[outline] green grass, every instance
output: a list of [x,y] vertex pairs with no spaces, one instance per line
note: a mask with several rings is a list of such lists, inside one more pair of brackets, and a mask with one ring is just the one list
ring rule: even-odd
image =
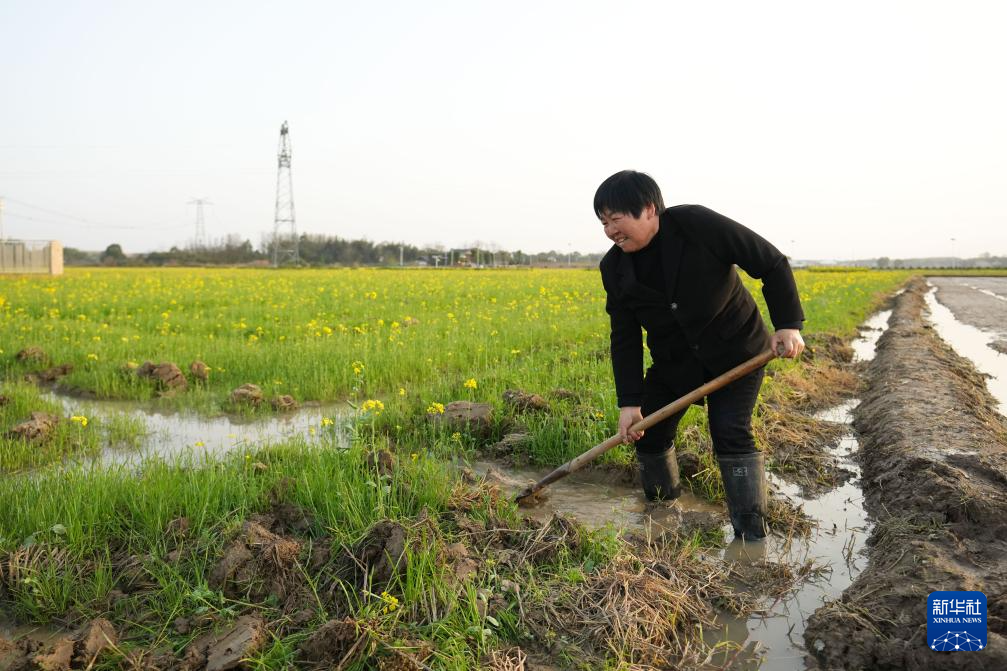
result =
[[[84,414],[66,413],[60,404],[43,396],[35,385],[27,383],[6,383],[0,390],[7,401],[0,405],[0,478],[3,473],[42,466],[62,459],[94,456],[106,447],[136,448],[147,430],[140,419],[122,413],[99,417],[88,417]],[[49,437],[31,441],[12,435],[12,428],[29,420],[32,412],[44,412],[61,418]]]
[[[342,584],[350,614],[390,639],[408,634],[436,645],[438,668],[472,668],[484,651],[499,644],[501,634],[520,638],[522,628],[509,608],[494,618],[479,608],[480,589],[501,594],[500,581],[516,576],[483,560],[480,573],[459,589],[450,586],[441,553],[445,544],[462,538],[447,511],[457,482],[442,461],[427,458],[403,459],[392,475],[383,476],[370,467],[362,449],[330,450],[290,444],[196,469],[150,462],[141,473],[81,468],[43,472],[32,478],[0,479],[0,554],[19,556],[17,578],[8,580],[3,608],[19,620],[33,622],[108,616],[116,622],[134,623],[147,633],[145,642],[181,649],[191,636],[174,635],[169,624],[182,615],[217,615],[226,619],[251,608],[273,621],[284,617],[277,603],[248,603],[208,587],[206,580],[224,547],[250,515],[268,512],[282,490],[282,501],[308,510],[313,518],[304,540],[338,553],[345,547],[354,547],[378,520],[398,520],[410,528],[406,568],[386,586],[357,590],[351,583]],[[609,532],[585,533],[577,550],[558,554],[553,565],[541,567],[540,575],[575,576],[603,564],[614,550]],[[514,507],[485,495],[472,500],[471,518],[497,520],[521,528]],[[295,632],[277,639],[258,661],[262,668],[284,668],[304,634]],[[129,571],[149,586],[113,601]],[[325,598],[318,598],[313,623],[319,625],[335,614]],[[179,517],[189,518],[190,527],[181,544],[167,529]],[[304,570],[304,578],[313,588],[326,573]],[[388,612],[380,591],[396,597],[398,607]],[[427,526],[417,526],[416,519],[423,509],[432,513]],[[181,547],[180,560],[170,562],[168,555]],[[123,568],[123,558],[133,558],[129,567]]]
[[[359,542],[379,520],[394,519],[411,529],[407,566],[385,589],[400,603],[391,611],[379,591],[343,584],[347,613],[375,628],[385,646],[417,638],[437,646],[434,668],[471,669],[493,648],[530,640],[512,598],[488,617],[480,604],[487,594],[501,594],[502,580],[520,581],[530,609],[563,584],[578,583],[623,551],[610,529],[587,534],[544,564],[510,567],[486,565],[460,589],[449,586],[442,554],[445,544],[467,538],[451,509],[459,484],[449,462],[472,455],[513,430],[528,432],[530,439],[514,457],[533,464],[558,465],[615,433],[617,414],[608,353],[608,325],[598,271],[185,270],[73,270],[62,278],[20,278],[0,283],[0,371],[10,403],[0,408],[2,433],[33,410],[59,411],[30,385],[12,382],[49,364],[18,362],[13,354],[33,344],[47,351],[50,364],[73,362],[76,370],[60,384],[106,397],[136,399],[208,413],[234,409],[227,400],[230,390],[247,381],[261,385],[267,394],[290,393],[300,400],[382,400],[384,411],[356,414],[352,449],[338,450],[294,442],[259,448],[200,467],[151,461],[138,470],[81,466],[41,468],[68,455],[91,455],[111,444],[135,445],[143,428],[125,415],[61,423],[53,440],[36,446],[0,437],[0,472],[36,468],[31,475],[0,475],[0,562],[16,559],[22,572],[0,591],[0,608],[22,621],[42,623],[106,615],[130,630],[131,643],[181,650],[195,634],[176,634],[171,624],[178,616],[217,616],[221,622],[248,611],[261,611],[269,621],[284,621],[280,604],[228,595],[209,586],[207,578],[223,550],[250,516],[268,511],[278,499],[309,511],[312,522],[301,539],[334,554]],[[808,319],[806,336],[829,333],[847,337],[911,273],[866,271],[836,272],[809,270],[795,273]],[[124,363],[171,360],[183,367],[198,358],[212,367],[209,385],[159,400],[152,384],[123,372]],[[311,621],[303,627],[278,626],[272,643],[251,662],[252,668],[277,669],[290,666],[301,639],[339,610],[328,598],[319,597]],[[706,458],[707,476],[692,483],[712,501],[723,496],[709,450],[704,411],[692,407],[680,426],[681,446]],[[427,408],[458,399],[492,403],[494,418],[485,434],[436,423]],[[471,500],[471,518],[520,528],[516,508],[486,494]],[[515,413],[500,397],[510,387],[544,394],[552,406],[548,413]],[[391,477],[369,467],[365,451],[389,446],[400,462]],[[167,557],[179,548],[167,525],[182,516],[191,522],[177,562]],[[724,539],[700,533],[682,542],[692,550],[722,543]],[[629,466],[633,449],[623,446],[605,455],[605,462]],[[333,576],[306,570],[302,582],[314,591]],[[126,575],[142,578],[147,588],[119,596]],[[772,369],[784,372],[802,364],[775,360]],[[569,389],[575,398],[555,398],[550,391]],[[756,282],[745,280],[763,308]]]

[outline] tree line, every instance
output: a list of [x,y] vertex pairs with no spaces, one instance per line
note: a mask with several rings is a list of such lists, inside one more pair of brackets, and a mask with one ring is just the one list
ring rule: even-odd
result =
[[[555,251],[526,253],[521,250],[505,250],[493,245],[477,244],[462,248],[447,248],[439,245],[420,247],[403,243],[378,242],[362,239],[351,240],[333,236],[303,233],[297,240],[298,260],[295,264],[290,255],[283,255],[282,265],[321,266],[446,266],[489,267],[535,265],[597,265],[603,255]],[[174,245],[170,250],[128,254],[119,243],[110,244],[104,251],[87,251],[68,247],[63,249],[65,265],[125,266],[271,265],[274,241],[266,238],[259,247],[234,234],[213,242],[201,245],[191,244],[183,248]],[[280,248],[285,250],[293,247],[288,239]]]

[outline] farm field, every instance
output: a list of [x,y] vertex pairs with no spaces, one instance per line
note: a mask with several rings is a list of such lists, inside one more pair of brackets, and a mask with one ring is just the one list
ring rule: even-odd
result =
[[[742,618],[821,573],[821,568],[781,560],[748,565],[723,559],[722,513],[661,510],[662,534],[625,529],[564,515],[529,519],[508,500],[508,480],[464,469],[464,464],[488,459],[501,469],[555,467],[615,432],[617,413],[611,379],[604,297],[597,271],[292,270],[73,270],[61,279],[13,278],[0,281],[0,394],[0,609],[9,638],[31,626],[67,632],[84,625],[70,657],[83,656],[87,635],[116,639],[101,661],[109,668],[232,668],[229,663],[267,670],[322,662],[348,668],[521,668],[546,662],[557,667],[646,668],[658,659],[673,660],[678,668],[722,666],[739,654],[743,642],[703,638],[728,613]],[[770,457],[770,471],[806,494],[834,489],[845,479],[829,451],[844,429],[813,414],[860,392],[864,366],[852,365],[849,345],[860,325],[912,276],[908,271],[799,271],[795,273],[807,317],[808,353],[801,362],[773,361],[756,415],[757,439]],[[173,449],[127,466],[108,464],[103,455],[130,451],[151,438],[138,409],[186,418],[226,416],[252,423],[313,412],[311,422],[280,439],[239,442],[233,450],[201,455],[202,440],[193,440],[183,461]],[[695,500],[714,510],[722,497],[701,408],[693,408],[681,426],[680,450],[693,457],[686,480]],[[580,487],[590,490],[606,479],[632,482],[633,450],[622,446],[607,455]],[[781,539],[808,536],[816,520],[778,496],[772,524]],[[11,432],[34,412],[60,417],[31,440]],[[22,638],[5,660],[27,660],[50,651],[37,637]],[[489,404],[487,415],[451,414],[453,400]],[[259,396],[233,391],[256,384]],[[757,282],[746,280],[762,307]]]

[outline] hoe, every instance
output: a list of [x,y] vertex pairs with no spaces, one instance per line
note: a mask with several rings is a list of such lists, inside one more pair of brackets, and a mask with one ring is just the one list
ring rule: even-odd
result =
[[[643,431],[663,420],[685,409],[698,400],[765,365],[778,355],[770,349],[763,352],[697,388],[644,418],[631,427],[631,431]],[[547,486],[575,472],[622,442],[619,436],[615,435],[559,467],[526,489],[515,497],[515,501],[520,504],[533,503],[536,495]]]

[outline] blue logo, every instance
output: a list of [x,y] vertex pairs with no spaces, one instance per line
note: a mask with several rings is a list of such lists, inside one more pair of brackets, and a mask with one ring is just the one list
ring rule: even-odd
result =
[[987,598],[981,591],[936,591],[929,594],[928,599],[927,643],[933,651],[979,651],[987,646]]

